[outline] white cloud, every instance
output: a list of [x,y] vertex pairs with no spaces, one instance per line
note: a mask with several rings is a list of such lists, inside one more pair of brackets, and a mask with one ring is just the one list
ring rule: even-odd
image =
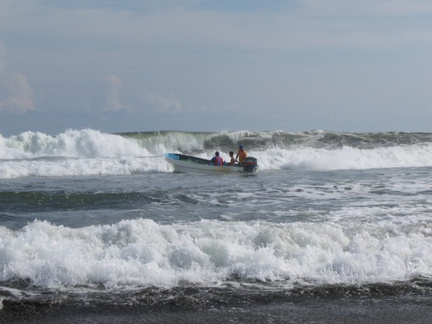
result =
[[184,109],[181,104],[174,95],[170,94],[172,95],[167,96],[156,94],[151,93],[147,93],[145,96],[145,100],[153,105],[156,110],[164,112],[179,112],[184,111]]
[[34,93],[33,89],[29,86],[27,76],[23,74],[9,71],[1,57],[6,51],[4,46],[0,43],[0,112],[17,113],[22,114],[35,109],[33,98]]
[[108,88],[106,96],[107,109],[115,111],[122,110],[127,110],[127,107],[121,103],[119,98],[121,92],[123,88],[123,84],[122,80],[113,75],[111,76],[106,77],[106,81],[108,85]]

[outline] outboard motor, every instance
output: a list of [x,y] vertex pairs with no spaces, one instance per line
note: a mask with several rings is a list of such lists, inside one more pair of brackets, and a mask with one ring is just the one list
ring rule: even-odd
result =
[[256,172],[258,167],[257,160],[256,158],[252,157],[246,157],[244,161],[243,160],[244,173],[252,173]]

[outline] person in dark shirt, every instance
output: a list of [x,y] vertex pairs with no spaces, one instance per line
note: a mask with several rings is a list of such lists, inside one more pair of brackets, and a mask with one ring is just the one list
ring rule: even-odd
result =
[[216,166],[222,166],[224,163],[223,159],[220,156],[219,152],[217,151],[216,150],[215,154],[210,161],[212,163]]

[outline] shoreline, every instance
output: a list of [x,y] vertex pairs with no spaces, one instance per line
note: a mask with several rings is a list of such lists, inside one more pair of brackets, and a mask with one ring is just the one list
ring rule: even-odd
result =
[[424,323],[430,321],[432,314],[432,298],[415,296],[394,296],[396,297],[374,298],[355,297],[328,299],[300,299],[295,301],[272,303],[255,303],[244,306],[210,308],[186,310],[182,309],[151,309],[137,306],[129,308],[104,307],[100,308],[89,305],[81,307],[70,307],[66,305],[36,308],[9,309],[5,306],[0,312],[0,323],[32,324],[77,323],[88,323],[97,324],[102,323],[187,323],[191,324],[198,323],[294,323],[357,323],[363,324],[378,323],[382,324],[393,323]]

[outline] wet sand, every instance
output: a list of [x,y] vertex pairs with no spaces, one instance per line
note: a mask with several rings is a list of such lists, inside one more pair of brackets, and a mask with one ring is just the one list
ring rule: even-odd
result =
[[134,308],[127,309],[107,308],[101,309],[92,307],[70,308],[66,306],[55,306],[48,308],[34,309],[11,310],[6,307],[0,313],[0,323],[30,323],[34,324],[83,323],[95,324],[110,323],[187,323],[191,324],[198,323],[333,323],[363,323],[367,324],[378,323],[382,324],[393,323],[426,323],[432,321],[432,298],[418,297],[396,297],[380,299],[360,298],[335,299],[327,300],[302,300],[298,302],[276,303],[248,305],[245,307],[217,308],[185,310],[160,309],[154,310]]

